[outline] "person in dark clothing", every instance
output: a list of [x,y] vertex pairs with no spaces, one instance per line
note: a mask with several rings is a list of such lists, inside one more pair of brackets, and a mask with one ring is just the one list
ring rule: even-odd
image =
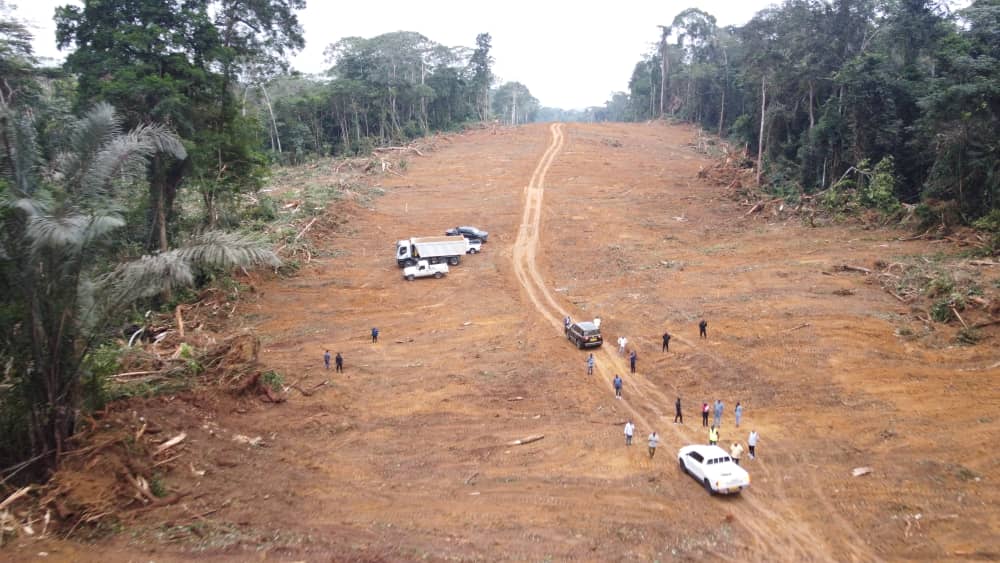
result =
[[378,342],[378,338],[379,332],[378,328],[373,327],[371,330],[372,343],[376,343]]
[[335,357],[335,364],[336,368],[335,371],[343,373],[343,358],[340,352],[338,352]]
[[668,332],[664,332],[662,339],[662,346],[661,351],[669,351],[669,344],[671,336]]
[[707,338],[707,324],[708,324],[706,320],[702,319],[699,323],[699,334],[700,338]]
[[636,368],[637,354],[634,348],[631,352],[629,357],[630,361],[630,369],[632,374],[636,374]]
[[681,398],[677,397],[675,404],[675,415],[674,424],[679,422],[683,425],[683,417],[681,407]]
[[708,402],[703,403],[702,410],[702,417],[703,427],[708,427],[709,407]]
[[330,367],[330,362],[331,356],[329,352],[329,350],[326,350],[323,357],[324,361],[325,367],[328,370]]
[[621,399],[622,395],[622,379],[616,374],[613,381],[613,385],[615,390],[615,394],[616,398]]

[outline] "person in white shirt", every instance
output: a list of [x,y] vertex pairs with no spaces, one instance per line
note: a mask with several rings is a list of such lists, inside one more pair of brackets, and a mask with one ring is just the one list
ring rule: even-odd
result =
[[624,432],[626,444],[628,446],[632,445],[632,441],[634,433],[635,427],[633,423],[630,420],[625,423]]
[[755,430],[751,430],[748,439],[748,447],[750,459],[755,459],[755,449],[759,439],[759,435]]
[[654,457],[656,449],[658,445],[659,437],[655,431],[649,435],[648,442],[648,448],[650,460]]
[[734,462],[738,465],[740,464],[740,458],[743,451],[743,446],[738,442],[736,442],[731,445],[730,454]]
[[627,344],[627,338],[623,336],[622,335],[619,339],[619,354],[620,354],[624,356]]

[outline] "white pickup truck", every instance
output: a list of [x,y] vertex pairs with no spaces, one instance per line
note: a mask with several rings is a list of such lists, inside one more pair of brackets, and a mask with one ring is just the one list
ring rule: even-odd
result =
[[416,265],[405,267],[403,271],[403,275],[406,280],[411,281],[417,278],[424,277],[429,277],[440,278],[447,274],[449,270],[448,264],[444,263],[434,264],[430,263],[426,260],[419,260]]

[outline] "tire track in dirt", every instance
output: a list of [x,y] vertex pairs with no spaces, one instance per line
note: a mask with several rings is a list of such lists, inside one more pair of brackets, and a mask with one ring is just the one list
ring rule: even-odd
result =
[[[524,205],[521,224],[511,253],[516,277],[536,310],[561,334],[563,328],[561,319],[569,313],[551,295],[539,271],[535,260],[539,249],[541,217],[546,174],[566,142],[562,124],[553,124],[550,128],[552,139],[538,163],[524,192]],[[752,495],[745,495],[742,504],[731,503],[729,508],[740,516],[740,523],[749,534],[750,546],[766,552],[766,557],[787,560],[815,560],[834,561],[830,554],[838,552],[798,516],[785,494],[783,480],[773,478],[781,505],[775,510]],[[649,423],[643,412],[658,422],[668,420],[657,405],[671,403],[664,393],[647,379],[637,376],[630,378],[630,388],[641,400],[634,403],[623,399],[622,404],[645,429],[653,429],[658,426]],[[597,366],[598,377],[606,389],[611,390],[610,376],[612,371],[626,373],[624,360],[606,346],[594,353],[603,359]],[[875,555],[857,544],[861,539],[855,530],[837,513],[833,518],[836,525],[853,541],[845,544],[852,560],[879,560]],[[698,349],[696,355],[708,358],[721,369],[730,369],[726,362],[712,354]],[[682,443],[693,442],[689,432],[670,423],[674,435]],[[813,480],[810,489],[826,506],[830,506]],[[697,351],[692,343],[683,338],[677,339]],[[816,553],[820,547],[825,553]]]

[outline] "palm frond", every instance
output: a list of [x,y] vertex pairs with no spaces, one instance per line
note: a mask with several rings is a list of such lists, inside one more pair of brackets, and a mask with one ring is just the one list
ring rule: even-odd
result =
[[229,233],[217,231],[212,231],[202,235],[194,242],[173,252],[193,263],[227,268],[266,265],[276,267],[281,265],[280,259],[265,243],[254,237],[237,233]]
[[20,198],[11,200],[5,202],[6,206],[22,213],[25,217],[29,218],[46,215],[48,212],[48,205],[44,202],[37,199],[29,198]]
[[192,285],[194,278],[189,263],[175,252],[172,251],[142,258],[123,264],[97,282],[97,290],[107,302],[104,308],[111,309],[127,305],[138,299],[153,296],[183,286]]
[[54,163],[58,174],[71,192],[77,191],[92,161],[104,146],[121,134],[122,122],[111,105],[106,103],[97,103],[85,116],[74,123],[69,136],[69,145],[66,151],[57,156]]
[[99,215],[92,216],[90,222],[87,226],[84,232],[84,243],[85,245],[103,237],[113,231],[126,225],[126,223],[123,217],[114,212],[109,212]]
[[178,136],[162,125],[140,125],[126,134],[118,135],[106,142],[93,157],[80,180],[79,189],[81,193],[107,192],[113,180],[130,181],[140,179],[144,176],[147,163],[155,153],[164,153],[179,159],[186,158],[186,151]]
[[180,138],[173,130],[162,124],[155,123],[149,124],[141,125],[132,130],[131,134],[134,134],[152,144],[156,152],[168,154],[179,160],[181,160],[187,157],[187,152]]
[[90,221],[90,217],[82,214],[70,214],[63,216],[37,215],[30,218],[27,225],[26,236],[29,241],[32,255],[37,257],[49,251],[64,252],[74,255],[78,252],[85,239],[84,233]]

